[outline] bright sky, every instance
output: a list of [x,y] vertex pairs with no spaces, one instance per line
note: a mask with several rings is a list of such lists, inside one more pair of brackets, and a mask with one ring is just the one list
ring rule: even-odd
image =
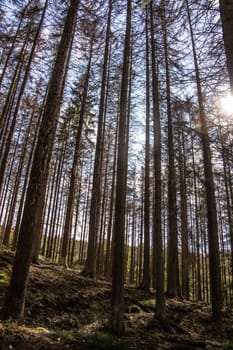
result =
[[228,116],[232,115],[233,117],[233,97],[232,95],[228,95],[226,96],[221,98],[220,102],[220,106],[224,113],[225,114]]

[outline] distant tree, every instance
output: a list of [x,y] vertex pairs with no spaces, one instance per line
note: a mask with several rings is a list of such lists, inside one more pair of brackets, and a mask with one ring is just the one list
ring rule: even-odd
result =
[[220,130],[220,139],[222,155],[223,162],[224,178],[224,183],[226,194],[226,201],[227,211],[229,226],[230,241],[231,247],[231,267],[232,281],[233,279],[233,205],[232,198],[233,200],[231,181],[229,159],[229,151],[228,146],[224,144],[223,140],[223,136]]
[[[58,131],[63,135],[59,135],[59,145],[56,150],[54,159],[52,165],[51,163],[50,176],[52,177],[53,181],[50,182],[47,187],[47,210],[45,214],[44,212],[44,217],[47,217],[47,223],[43,237],[43,243],[42,254],[48,258],[52,258],[55,254],[56,248],[56,221],[59,214],[59,210],[60,204],[59,197],[61,189],[60,189],[62,182],[62,177],[64,177],[65,158],[67,154],[68,142],[67,138],[62,127],[62,131]],[[62,126],[66,129],[66,120]],[[46,246],[46,253],[45,250],[45,244]]]
[[[31,100],[30,103],[33,103],[32,108],[30,112],[28,128],[25,133],[25,137],[22,143],[21,150],[18,144],[19,144],[19,140],[17,141],[15,149],[15,154],[12,158],[15,162],[18,160],[17,153],[20,152],[20,156],[18,164],[13,188],[13,192],[10,203],[10,207],[8,211],[8,215],[7,220],[5,226],[3,243],[5,246],[9,246],[10,232],[11,234],[13,220],[15,213],[17,205],[17,198],[21,189],[20,183],[22,178],[25,161],[27,158],[27,149],[31,147],[30,133],[33,129],[33,125],[35,121],[35,115],[37,118],[38,110],[38,105],[36,101]],[[25,105],[25,118],[26,120],[28,112]],[[21,136],[20,132],[18,134],[18,140]],[[28,102],[25,100],[25,104]],[[9,176],[11,175],[13,174],[9,174]]]
[[[5,52],[6,56],[2,70],[0,77],[0,88],[2,85],[3,79],[5,78],[5,74],[9,64],[10,58],[11,58],[15,48],[17,41],[19,38],[21,33],[23,21],[24,21],[27,14],[27,11],[31,2],[31,0],[23,7],[19,14],[19,21],[14,35],[10,43],[10,47],[8,51],[9,52]],[[4,120],[1,119],[0,126],[0,130],[1,130]],[[9,36],[8,38],[6,34],[6,41],[9,40]]]
[[[35,54],[35,51],[38,45],[39,38],[44,20],[45,15],[48,3],[48,0],[45,3],[41,16],[36,32],[33,42],[28,61],[26,65],[25,71],[22,82],[13,114],[13,117],[10,124],[10,128],[5,141],[2,148],[1,160],[0,169],[0,191],[1,189],[6,166],[13,134],[15,127],[24,91],[25,91],[26,85],[29,78],[29,74],[31,69],[32,62]],[[7,108],[4,108],[2,118],[6,118],[4,114],[9,111],[8,104],[10,104],[10,100],[6,101]],[[11,100],[12,97],[10,93],[9,99]]]

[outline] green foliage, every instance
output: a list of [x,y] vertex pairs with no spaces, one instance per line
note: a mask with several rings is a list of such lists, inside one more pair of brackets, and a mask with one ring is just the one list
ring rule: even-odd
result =
[[9,279],[8,275],[4,272],[1,272],[0,275],[0,284],[4,286],[8,286],[9,284]]
[[5,320],[1,320],[1,323],[5,325],[6,326],[15,325],[16,323],[16,322],[11,316],[9,319]]
[[54,339],[62,341],[64,343],[70,343],[74,341],[75,341],[76,338],[75,337],[73,332],[71,331],[65,330],[61,330],[63,331],[56,331],[56,332],[52,334],[52,338],[54,338]]

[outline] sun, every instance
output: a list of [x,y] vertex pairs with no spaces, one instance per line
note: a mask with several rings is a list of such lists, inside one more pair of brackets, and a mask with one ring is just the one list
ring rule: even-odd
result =
[[220,102],[222,111],[228,116],[233,115],[233,96],[231,95],[227,95],[229,96],[222,97]]

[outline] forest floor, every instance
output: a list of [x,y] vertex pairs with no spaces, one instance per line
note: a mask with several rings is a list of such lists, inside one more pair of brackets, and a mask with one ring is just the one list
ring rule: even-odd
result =
[[[52,264],[32,265],[30,272],[30,277],[26,302],[25,317],[25,324],[20,326],[10,321],[0,322],[0,350],[12,349],[23,350],[63,350],[67,349],[76,350],[127,350],[136,349],[140,350],[171,349],[183,350],[200,349],[233,349],[233,310],[224,310],[222,328],[211,323],[211,311],[208,304],[197,302],[191,302],[175,299],[167,300],[167,321],[162,324],[157,322],[154,318],[154,296],[132,287],[125,287],[125,300],[126,308],[125,312],[126,334],[121,337],[111,335],[107,329],[110,307],[111,287],[110,283],[103,280],[94,280],[80,276],[76,269],[65,269],[60,266]],[[9,282],[9,278],[12,262],[14,257],[12,253],[1,251],[0,256],[0,308],[2,307],[7,286]]]

